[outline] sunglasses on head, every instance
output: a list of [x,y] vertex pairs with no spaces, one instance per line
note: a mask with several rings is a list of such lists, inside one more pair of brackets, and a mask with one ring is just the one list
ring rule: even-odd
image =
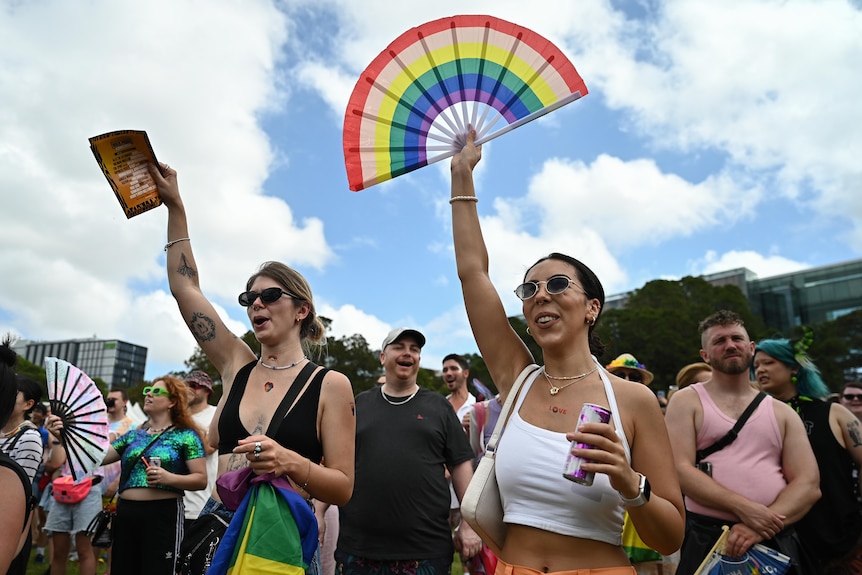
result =
[[143,394],[146,395],[152,394],[154,396],[160,396],[171,397],[171,392],[164,388],[160,388],[151,386],[143,387]]
[[273,287],[271,288],[266,288],[260,292],[248,291],[241,293],[238,297],[239,304],[244,307],[250,307],[259,297],[264,304],[271,304],[280,299],[283,294],[297,300],[302,299],[295,295],[277,287]]
[[520,284],[514,291],[515,295],[523,301],[527,300],[533,297],[538,293],[539,285],[544,284],[547,292],[552,295],[559,294],[565,291],[571,285],[577,285],[575,281],[564,275],[551,276],[547,281],[530,281]]
[[634,382],[642,383],[643,379],[642,375],[638,372],[634,371],[617,371],[613,372],[615,376]]
[[862,394],[843,394],[842,396],[844,400],[851,401],[862,401]]

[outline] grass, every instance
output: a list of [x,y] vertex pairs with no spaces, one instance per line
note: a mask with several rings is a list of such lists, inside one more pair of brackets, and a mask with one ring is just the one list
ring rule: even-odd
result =
[[[49,563],[39,564],[35,564],[35,546],[31,553],[27,568],[26,575],[45,575],[49,569]],[[69,561],[67,565],[67,575],[79,575],[79,564],[74,561]],[[103,561],[98,561],[96,571],[97,575],[102,575],[106,573],[108,566]],[[102,550],[97,550],[100,557]]]

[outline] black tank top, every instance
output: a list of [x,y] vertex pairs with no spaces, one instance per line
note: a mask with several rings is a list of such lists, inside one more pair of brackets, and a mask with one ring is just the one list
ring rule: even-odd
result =
[[862,531],[862,509],[856,498],[855,489],[856,480],[853,476],[854,463],[847,450],[835,438],[829,424],[830,403],[797,396],[789,404],[797,410],[805,425],[820,472],[820,487],[822,495],[805,517],[795,525],[802,542],[809,547],[814,556],[822,561],[841,557],[856,545]]
[[[317,434],[317,418],[320,392],[324,375],[328,370],[324,368],[318,372],[289,414],[285,417],[273,439],[282,446],[294,451],[316,463],[322,461],[323,449]],[[239,405],[244,393],[251,372],[257,362],[256,359],[243,367],[236,376],[218,422],[219,440],[218,449],[220,455],[231,453],[239,440],[247,437],[251,434],[246,430],[239,416]],[[304,384],[307,379],[298,376],[294,383]],[[274,428],[276,422],[270,422],[267,436]],[[311,366],[311,372],[318,366],[310,362],[304,370]]]

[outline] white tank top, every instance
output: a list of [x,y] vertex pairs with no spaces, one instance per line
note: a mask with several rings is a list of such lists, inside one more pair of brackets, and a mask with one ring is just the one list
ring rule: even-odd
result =
[[[525,382],[498,446],[495,468],[503,505],[505,523],[524,525],[565,535],[620,545],[624,514],[624,507],[619,493],[611,487],[607,475],[597,473],[592,486],[584,486],[570,481],[562,477],[564,465],[570,450],[570,444],[564,434],[538,427],[523,420],[518,413],[524,398],[539,374],[537,369]],[[620,419],[613,389],[601,365],[594,359],[603,382],[615,429],[623,444],[627,458],[631,462],[630,450]]]

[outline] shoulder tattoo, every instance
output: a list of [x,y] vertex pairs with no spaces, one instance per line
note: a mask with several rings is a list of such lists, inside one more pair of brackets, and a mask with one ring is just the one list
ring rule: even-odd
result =
[[862,446],[862,429],[860,429],[860,422],[854,419],[854,420],[847,424],[848,433],[852,442],[852,448]]
[[216,329],[216,325],[213,319],[204,314],[196,311],[189,322],[189,327],[193,335],[198,341],[203,342],[212,341],[215,337]]

